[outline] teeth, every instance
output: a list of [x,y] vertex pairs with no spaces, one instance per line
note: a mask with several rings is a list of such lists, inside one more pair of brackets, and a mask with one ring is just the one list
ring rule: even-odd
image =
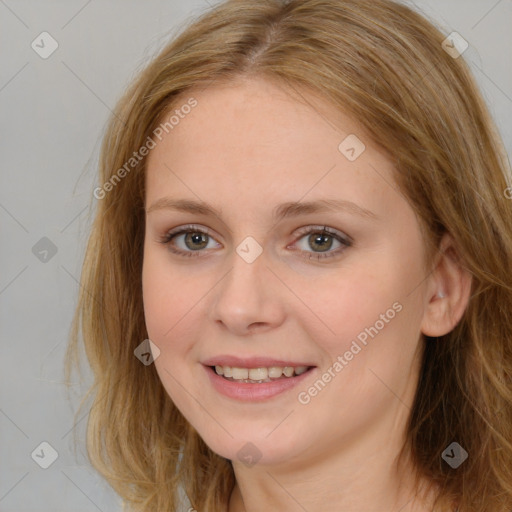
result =
[[272,367],[266,368],[262,367],[258,368],[242,368],[216,365],[215,370],[217,374],[235,380],[245,381],[270,382],[270,379],[278,379],[283,376],[288,377],[297,376],[302,374],[307,371],[308,367],[306,366],[290,367]]
[[232,370],[232,378],[236,380],[241,380],[248,379],[249,374],[249,370],[246,368],[239,368],[233,367]]
[[258,368],[254,369],[250,369],[248,372],[248,378],[252,380],[263,380],[267,379],[268,375],[268,372],[267,368]]
[[283,374],[287,377],[291,377],[294,373],[294,368],[292,367],[284,367],[283,370]]
[[268,376],[271,378],[279,378],[281,377],[283,368],[281,367],[270,367],[268,370]]

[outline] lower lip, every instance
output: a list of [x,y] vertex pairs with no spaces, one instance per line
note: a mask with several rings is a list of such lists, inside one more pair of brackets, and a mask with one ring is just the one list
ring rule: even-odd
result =
[[267,383],[247,383],[231,381],[219,375],[211,367],[205,366],[204,367],[213,386],[218,392],[228,397],[243,401],[261,401],[273,397],[293,388],[299,384],[307,378],[315,368],[314,366],[299,376],[290,377],[286,377]]

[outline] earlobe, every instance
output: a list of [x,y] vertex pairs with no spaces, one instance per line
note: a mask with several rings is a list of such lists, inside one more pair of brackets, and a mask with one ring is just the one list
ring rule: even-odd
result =
[[438,254],[435,259],[433,271],[428,281],[425,311],[421,327],[422,334],[432,337],[438,337],[446,334],[454,329],[462,317],[470,298],[472,278],[471,273],[466,269],[450,234],[446,233],[441,241]]

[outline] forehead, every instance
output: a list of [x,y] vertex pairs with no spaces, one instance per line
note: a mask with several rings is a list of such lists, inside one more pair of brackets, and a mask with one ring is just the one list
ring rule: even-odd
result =
[[[330,143],[332,153],[336,153],[340,138],[350,133],[357,134],[363,139],[367,139],[358,123],[322,98],[312,92],[286,86],[274,80],[270,81],[264,78],[253,78],[211,85],[204,89],[193,90],[177,99],[168,113],[164,116],[164,120],[172,116],[174,125],[169,131],[175,144],[189,146],[192,141],[198,148],[206,145],[231,149],[238,149],[247,158],[252,152],[255,159],[266,154],[260,151],[264,148],[268,151],[273,147],[282,152],[286,151],[285,145],[321,138],[325,141],[322,148],[322,154]],[[192,109],[188,109],[186,105],[193,98],[197,105]],[[311,150],[315,148],[311,143],[302,150]],[[177,117],[181,110],[189,112]]]
[[[156,200],[165,192],[177,191],[179,196],[219,195],[220,202],[230,197],[234,205],[236,197],[248,208],[256,198],[259,206],[272,208],[271,202],[296,201],[302,198],[312,200],[327,194],[357,200],[366,195],[384,196],[394,189],[386,191],[385,180],[392,180],[392,166],[386,156],[370,141],[357,121],[338,111],[330,104],[317,96],[301,90],[288,90],[278,84],[262,79],[252,79],[231,83],[211,85],[203,90],[195,90],[182,95],[163,118],[163,122],[173,116],[173,123],[167,125],[167,131],[149,155],[147,170],[147,202]],[[182,107],[195,102],[193,109]]]

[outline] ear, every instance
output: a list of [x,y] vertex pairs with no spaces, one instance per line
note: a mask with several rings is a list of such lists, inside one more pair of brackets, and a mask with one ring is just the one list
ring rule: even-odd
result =
[[446,232],[441,241],[438,253],[435,258],[433,270],[428,279],[427,287],[426,306],[421,326],[421,333],[431,337],[443,336],[453,330],[460,320],[468,304],[471,290],[472,277],[469,271],[464,267],[453,240],[450,234]]

